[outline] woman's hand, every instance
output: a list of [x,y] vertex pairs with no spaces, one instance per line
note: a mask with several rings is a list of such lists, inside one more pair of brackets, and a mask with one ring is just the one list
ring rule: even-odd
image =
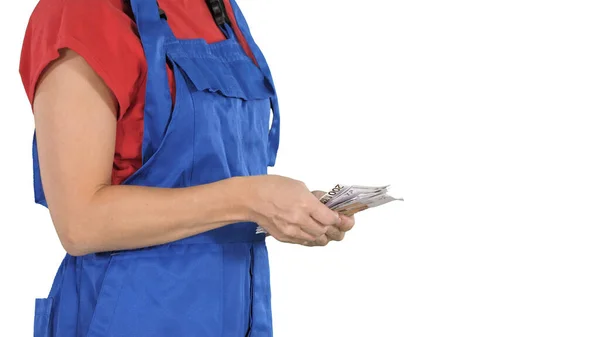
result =
[[302,245],[310,247],[321,246],[319,247],[325,246],[332,241],[341,241],[345,238],[345,233],[351,229],[355,223],[354,216],[350,217],[339,215],[342,220],[338,226],[334,226],[330,227],[327,233],[318,238],[314,241],[308,242],[304,242]]
[[[302,243],[303,245],[311,247],[318,246],[325,246],[331,241],[341,241],[345,238],[345,233],[352,229],[355,223],[354,216],[349,217],[344,215],[340,215],[341,222],[337,225],[331,226],[325,234],[316,239],[317,240]],[[326,193],[322,191],[312,191],[313,195],[319,199]]]
[[343,221],[339,215],[321,203],[308,189],[303,182],[285,177],[274,175],[244,177],[248,183],[247,191],[251,194],[245,196],[250,202],[250,220],[257,223],[276,239],[283,242],[302,244],[316,241],[329,233],[333,236],[339,237],[339,233],[333,228],[338,228],[342,225]]

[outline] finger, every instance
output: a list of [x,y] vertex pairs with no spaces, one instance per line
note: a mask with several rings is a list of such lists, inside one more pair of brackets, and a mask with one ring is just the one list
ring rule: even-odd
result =
[[329,242],[330,241],[326,234],[323,235],[316,239],[313,243],[316,246],[326,246]]
[[303,243],[304,246],[311,247],[326,247],[329,242],[330,241],[328,237],[327,239],[327,235],[323,234],[315,240],[313,241]]
[[326,193],[326,192],[318,190],[310,192],[316,197],[319,199],[325,195]]
[[338,241],[342,241],[345,235],[345,233],[337,228],[333,226],[329,228],[326,234],[329,240]]
[[301,244],[307,241],[314,241],[318,235],[312,235],[306,232],[300,228],[293,226],[289,226],[282,230],[278,236],[273,235],[277,240],[288,243],[292,243]]
[[316,245],[314,241],[306,241],[302,243],[301,244],[301,245],[309,247],[314,247]]
[[318,237],[326,233],[328,226],[324,226],[324,225],[318,222],[310,216],[308,216],[302,221],[301,228],[302,230],[307,233],[311,235],[312,235],[312,237],[311,241],[316,239]]
[[269,234],[278,241],[285,243],[295,243],[290,237],[279,230],[271,230],[270,229]]
[[296,243],[302,243],[300,242],[315,240],[315,237],[318,237],[318,235],[314,235],[307,232],[301,228],[296,228],[293,233],[292,236],[292,240]]
[[354,227],[355,223],[355,221],[354,216],[349,217],[344,215],[340,215],[341,220],[340,224],[336,226],[340,231],[345,232],[346,232],[350,230]]
[[326,226],[337,226],[341,221],[340,215],[336,212],[331,210],[326,206],[317,201],[310,212],[311,217],[319,223]]

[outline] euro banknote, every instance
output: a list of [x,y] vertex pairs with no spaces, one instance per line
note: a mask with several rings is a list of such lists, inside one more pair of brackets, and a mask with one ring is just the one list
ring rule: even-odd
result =
[[[390,185],[382,186],[376,186],[346,185],[338,184],[320,198],[320,202],[324,204],[331,209],[343,215],[350,216],[363,211],[367,209],[377,207],[393,201],[403,201],[403,198],[396,198],[389,195],[388,192]],[[257,229],[256,234],[267,233],[260,225]]]

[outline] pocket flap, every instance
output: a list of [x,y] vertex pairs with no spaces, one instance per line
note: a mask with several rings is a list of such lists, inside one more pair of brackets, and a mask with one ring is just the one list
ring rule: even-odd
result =
[[47,298],[39,298],[35,300],[35,305],[34,328],[34,337],[50,337],[50,320],[53,304],[53,300],[52,296]]
[[248,58],[242,58],[226,60],[220,59],[216,57],[189,57],[177,55],[169,58],[182,72],[189,82],[191,82],[197,91],[217,92],[227,97],[237,98],[245,100],[256,100],[267,99],[274,96],[274,91],[268,80],[256,65]]
[[45,315],[49,316],[51,312],[53,303],[53,298],[51,297],[47,297],[49,298],[37,298],[35,301],[35,315]]

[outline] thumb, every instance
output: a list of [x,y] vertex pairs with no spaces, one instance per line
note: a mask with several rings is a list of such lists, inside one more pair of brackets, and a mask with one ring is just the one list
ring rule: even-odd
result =
[[319,199],[326,194],[326,192],[318,190],[310,192],[316,197]]

